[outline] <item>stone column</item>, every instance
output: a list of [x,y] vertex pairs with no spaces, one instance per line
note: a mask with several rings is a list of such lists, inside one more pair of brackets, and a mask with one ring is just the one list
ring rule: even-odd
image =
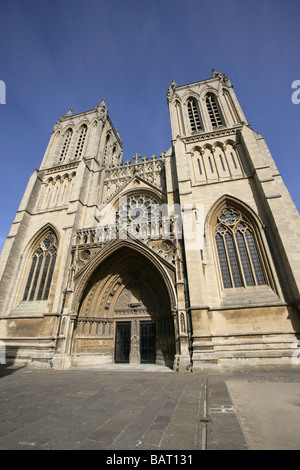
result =
[[131,321],[131,345],[129,358],[129,362],[132,363],[139,364],[140,362],[140,345],[139,324],[139,320],[135,319]]

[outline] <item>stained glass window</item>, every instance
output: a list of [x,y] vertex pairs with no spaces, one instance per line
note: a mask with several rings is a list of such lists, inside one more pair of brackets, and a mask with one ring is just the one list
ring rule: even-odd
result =
[[218,216],[215,231],[216,244],[220,267],[224,288],[239,287],[243,287],[267,284],[265,272],[260,251],[254,233],[254,228],[247,218],[237,209],[230,207],[223,210]]
[[32,258],[31,265],[27,280],[23,297],[23,301],[47,300],[53,275],[57,253],[57,240],[54,234],[50,230],[36,250]]

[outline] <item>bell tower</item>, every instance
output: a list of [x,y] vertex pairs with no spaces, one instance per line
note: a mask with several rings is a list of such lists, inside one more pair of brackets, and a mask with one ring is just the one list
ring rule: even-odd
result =
[[[192,353],[194,370],[219,367],[228,355],[219,344],[228,344],[229,348],[243,350],[247,334],[251,336],[256,327],[252,322],[249,307],[267,307],[281,318],[275,328],[278,335],[285,330],[285,316],[278,306],[288,301],[292,328],[299,329],[299,319],[295,312],[299,307],[300,268],[296,261],[299,231],[299,214],[288,193],[263,137],[250,127],[238,101],[229,78],[213,69],[211,78],[180,86],[173,80],[167,92],[172,136],[172,158],[177,181],[178,197],[183,219],[189,223],[183,225],[183,234],[189,302],[190,321],[193,326]],[[251,353],[257,362],[261,362],[266,354],[260,340],[257,336],[256,353]],[[248,326],[245,330],[246,336],[241,336],[238,326],[241,314]],[[276,339],[267,334],[274,359],[280,354],[271,343]],[[268,319],[264,319],[259,328],[265,332],[269,331]],[[235,338],[231,345],[228,339],[230,335]],[[256,315],[261,315],[263,311],[258,309]],[[296,339],[292,333],[291,344]]]
[[[60,266],[56,263],[56,274],[60,268],[57,280],[58,284],[67,276],[70,260],[73,231],[85,224],[93,225],[97,223],[96,215],[101,195],[102,183],[106,168],[122,165],[122,142],[109,117],[104,98],[94,109],[74,115],[72,108],[56,122],[40,166],[31,176],[12,227],[2,252],[0,270],[1,285],[0,312],[13,312],[17,314],[30,314],[36,307],[37,313],[44,313],[44,303],[23,302],[25,287],[18,278],[18,272],[23,271],[27,276],[25,257],[19,254],[28,251],[27,263],[31,264],[31,257],[40,243],[42,248],[44,241],[48,235],[55,238],[57,244],[56,249],[62,252]],[[52,308],[58,308],[61,293],[54,295]],[[32,291],[33,298],[39,298],[39,294]],[[49,234],[44,232],[45,227],[49,227]],[[56,281],[54,275],[52,285]],[[39,235],[44,239],[39,240]]]
[[83,159],[95,159],[101,168],[105,168],[118,165],[122,163],[122,142],[109,117],[104,98],[93,110],[78,114],[73,115],[71,107],[65,115],[63,115],[55,125],[46,151],[41,165],[40,170],[51,167],[58,167],[62,165],[80,161]]
[[167,94],[171,123],[172,138],[193,136],[193,142],[203,142],[203,134],[223,129],[241,125],[242,123],[247,124],[244,114],[238,102],[231,83],[229,79],[226,75],[217,72],[213,69],[212,77],[209,79],[181,86],[177,85],[173,80],[168,90]]

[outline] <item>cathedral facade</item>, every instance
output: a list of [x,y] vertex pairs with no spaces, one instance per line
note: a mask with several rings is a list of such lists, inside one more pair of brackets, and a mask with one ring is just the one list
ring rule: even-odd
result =
[[132,160],[123,162],[122,142],[109,117],[105,99],[95,109],[73,115],[71,110],[56,122],[40,167],[32,174],[2,252],[0,266],[0,340],[5,343],[6,360],[38,367],[64,368],[116,363],[154,363],[167,366],[177,371],[198,371],[281,365],[295,365],[299,342],[300,225],[299,216],[262,136],[251,129],[243,113],[228,77],[213,70],[211,78],[180,86],[173,81],[167,92],[172,134],[171,148],[159,156],[143,157],[136,155]]

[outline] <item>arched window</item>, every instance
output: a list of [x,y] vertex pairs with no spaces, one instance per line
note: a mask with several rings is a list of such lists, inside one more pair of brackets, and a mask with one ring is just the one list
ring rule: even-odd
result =
[[218,107],[217,100],[215,96],[216,95],[209,93],[206,97],[206,104],[210,120],[213,128],[216,128],[222,126],[223,124],[220,112]]
[[68,129],[65,135],[65,139],[63,145],[59,160],[61,162],[65,160],[70,144],[73,132],[71,128],[69,129]]
[[110,134],[109,132],[106,136],[104,152],[103,164],[105,167],[106,161],[107,163],[108,149],[110,141]]
[[79,135],[76,149],[74,158],[76,159],[80,157],[81,156],[85,141],[87,131],[87,127],[85,124],[81,127]]
[[265,272],[254,228],[247,218],[238,210],[232,207],[229,207],[222,210],[218,216],[215,228],[215,237],[220,267],[224,288],[243,287],[267,284]]
[[110,134],[109,132],[106,136],[106,140],[105,143],[107,146],[110,140]]
[[155,216],[159,217],[159,211],[160,207],[157,200],[152,196],[144,194],[134,194],[120,199],[119,209],[118,210],[117,217],[127,221],[132,222],[136,220],[141,221],[147,221],[152,217],[150,216],[156,217]]
[[190,98],[187,103],[188,114],[191,128],[191,132],[203,130],[202,129],[201,122],[197,102],[194,98]]
[[[170,229],[169,225],[169,221],[166,213],[167,209],[166,205],[159,203],[155,196],[141,193],[142,194],[130,194],[122,196],[119,200],[118,210],[116,212],[116,227],[120,230],[127,230],[127,233],[134,237],[142,239],[159,238],[164,230],[165,233]],[[161,220],[165,215],[164,222]]]
[[184,128],[182,114],[181,106],[179,101],[177,99],[174,104],[177,121],[179,134],[181,135],[184,134]]
[[235,106],[230,95],[228,91],[224,89],[223,91],[223,95],[233,123],[239,123],[241,122],[237,111]]
[[53,232],[49,231],[37,248],[32,258],[31,265],[23,297],[23,301],[47,300],[49,293],[51,283],[54,269],[57,255],[57,240]]

